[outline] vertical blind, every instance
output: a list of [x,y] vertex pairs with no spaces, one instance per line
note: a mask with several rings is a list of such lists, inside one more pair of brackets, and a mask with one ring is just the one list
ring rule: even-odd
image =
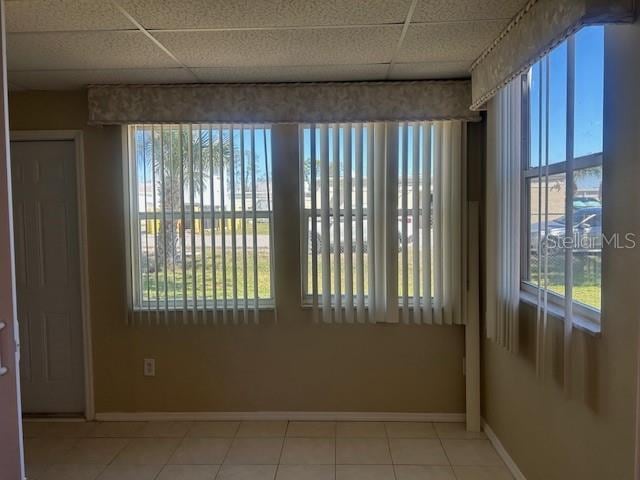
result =
[[487,162],[486,215],[487,222],[486,269],[487,278],[486,287],[486,336],[510,351],[517,351],[518,343],[518,309],[520,298],[520,239],[521,151],[522,147],[521,124],[522,81],[520,77],[511,82],[494,97],[489,122],[489,137],[494,141],[490,142]]
[[316,319],[326,322],[390,322],[450,324],[462,323],[463,257],[464,187],[466,125],[459,121],[310,124],[300,127],[300,144],[302,216],[301,224],[302,274],[304,301],[312,307]]
[[133,125],[128,127],[129,255],[129,317],[131,322],[164,323],[175,322],[201,324],[221,322],[225,323],[258,322],[260,306],[273,306],[271,254],[272,250],[272,232],[270,131],[269,126],[193,124],[167,125]]

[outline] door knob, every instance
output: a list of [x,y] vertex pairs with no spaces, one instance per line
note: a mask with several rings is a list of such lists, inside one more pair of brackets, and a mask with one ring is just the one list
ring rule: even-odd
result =
[[[0,355],[0,376],[1,376],[5,375],[8,371],[7,367],[2,366],[1,352]],[[0,332],[6,327],[6,323],[2,321],[0,321]]]

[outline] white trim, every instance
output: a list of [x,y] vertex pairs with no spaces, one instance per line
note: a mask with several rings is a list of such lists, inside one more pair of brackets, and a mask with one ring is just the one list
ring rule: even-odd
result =
[[265,412],[108,412],[96,413],[95,418],[98,421],[192,421],[267,420],[312,421],[417,421],[449,423],[465,421],[465,413],[407,413],[385,412],[289,412],[267,411]]
[[491,443],[513,476],[515,480],[527,480],[513,459],[509,454],[495,433],[483,418],[482,423],[483,430]]
[[88,256],[87,223],[85,170],[83,134],[82,130],[26,130],[22,131],[10,131],[10,141],[36,141],[59,140],[70,140],[74,142],[75,148],[76,181],[78,218],[78,229],[80,256],[81,313],[82,317],[84,370],[85,396],[85,416],[87,420],[93,420],[95,416],[94,385],[93,378],[93,357],[90,310],[90,298]]

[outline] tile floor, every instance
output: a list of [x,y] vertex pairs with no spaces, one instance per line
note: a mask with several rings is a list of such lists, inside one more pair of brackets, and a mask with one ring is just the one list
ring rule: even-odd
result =
[[29,480],[310,480],[511,480],[511,476],[485,435],[467,433],[462,424],[448,423],[392,422],[325,422],[248,421],[244,422],[24,422],[26,464]]

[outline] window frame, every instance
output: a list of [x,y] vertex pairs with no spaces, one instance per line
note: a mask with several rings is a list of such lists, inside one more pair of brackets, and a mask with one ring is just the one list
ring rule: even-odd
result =
[[[140,256],[140,221],[150,214],[153,219],[153,213],[139,211],[139,193],[136,181],[137,177],[135,155],[135,137],[134,128],[140,126],[154,126],[159,124],[153,123],[128,123],[121,126],[122,148],[124,229],[126,256],[126,287],[129,310],[135,314],[150,312],[157,303],[156,299],[145,299],[140,288],[133,283],[133,277],[141,277]],[[244,298],[239,296],[234,300],[233,296],[227,296],[226,301],[221,297],[217,297],[214,304],[213,297],[207,297],[206,302],[203,297],[198,296],[196,302],[191,295],[186,302],[181,299],[168,300],[168,306],[165,310],[171,312],[178,312],[195,309],[209,311],[231,310],[235,300],[238,305],[238,310],[243,310]],[[248,308],[263,311],[274,311],[276,306],[275,291],[275,275],[274,268],[270,268],[270,298],[259,298],[256,307],[254,298],[248,298]],[[167,126],[186,125],[210,125],[226,129],[241,129],[246,130],[259,128],[272,129],[272,124],[242,124],[177,122],[166,124]],[[271,200],[271,210],[255,210],[255,219],[270,219],[269,256],[274,256],[273,219],[274,215],[273,192],[270,192]],[[216,211],[216,219],[234,220],[243,219],[253,220],[254,214],[253,210]],[[185,221],[189,219],[192,212],[185,205],[184,210]],[[242,269],[241,249],[238,253],[237,268]],[[273,173],[273,159],[270,159],[271,176]],[[273,189],[273,182],[271,178],[269,188]],[[238,292],[242,289],[242,284],[238,283]],[[225,235],[230,236],[231,232],[227,231]],[[160,299],[160,303],[164,304],[164,299]],[[241,236],[236,232],[236,237]]]
[[[548,175],[573,173],[577,170],[603,166],[604,146],[603,151],[572,158],[566,157],[564,161],[551,164],[546,167],[540,164],[536,167],[530,166],[531,154],[531,124],[530,91],[532,68],[521,75],[522,95],[522,112],[521,125],[522,133],[521,160],[521,224],[520,279],[521,301],[528,304],[537,305],[538,285],[528,280],[530,272],[529,263],[531,245],[529,233],[530,201],[527,185],[528,180],[539,176],[543,168],[548,171]],[[601,310],[575,300],[572,296],[573,325],[589,332],[599,333],[601,326]],[[546,292],[547,300],[550,306],[550,313],[565,320],[566,296],[540,287],[541,292]],[[567,96],[572,95],[571,103],[575,103],[575,68],[567,68]],[[566,143],[574,143],[574,123],[575,113],[572,107],[571,116],[567,115]],[[575,61],[575,33],[567,39],[567,64]],[[573,194],[571,190],[570,201],[565,202],[566,206],[571,209],[570,213],[565,211],[565,217],[573,216],[575,212],[573,206]],[[548,52],[539,62],[552,53]],[[569,151],[574,152],[573,144]]]

